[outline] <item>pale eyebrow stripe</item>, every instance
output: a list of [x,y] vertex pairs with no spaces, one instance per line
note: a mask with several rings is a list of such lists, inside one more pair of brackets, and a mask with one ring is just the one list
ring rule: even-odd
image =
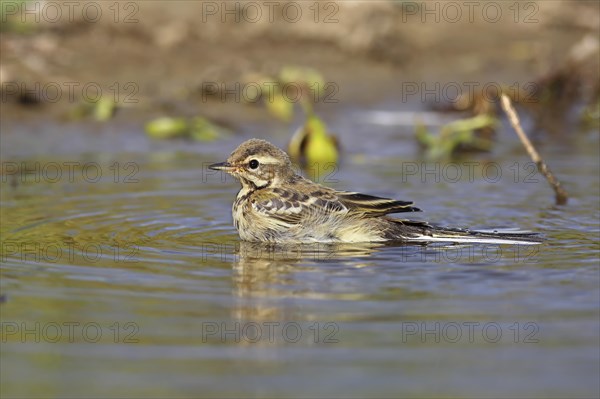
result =
[[250,156],[246,158],[243,163],[246,163],[253,159],[259,160],[258,161],[262,164],[274,164],[278,163],[278,159],[271,157],[264,157]]

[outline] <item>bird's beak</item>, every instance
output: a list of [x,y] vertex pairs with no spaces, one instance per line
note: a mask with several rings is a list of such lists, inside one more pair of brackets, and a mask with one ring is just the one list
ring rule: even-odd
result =
[[209,169],[216,170],[221,170],[228,171],[232,169],[232,165],[230,163],[226,162],[222,162],[220,163],[216,163],[208,166]]

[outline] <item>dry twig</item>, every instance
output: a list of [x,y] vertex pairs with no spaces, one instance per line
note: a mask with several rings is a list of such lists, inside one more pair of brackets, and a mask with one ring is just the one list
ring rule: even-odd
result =
[[555,200],[557,205],[563,205],[567,203],[568,195],[560,183],[552,173],[544,161],[534,147],[522,128],[516,111],[507,95],[503,93],[501,97],[501,104],[503,109],[506,113],[512,126],[516,132],[532,160],[535,162],[540,173],[544,175],[555,192]]

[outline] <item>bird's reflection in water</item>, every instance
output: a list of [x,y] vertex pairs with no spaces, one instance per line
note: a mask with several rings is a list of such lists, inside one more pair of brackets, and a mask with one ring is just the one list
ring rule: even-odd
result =
[[327,266],[342,267],[346,264],[355,267],[367,267],[373,263],[368,257],[384,245],[375,243],[359,244],[274,244],[247,242],[240,242],[233,266],[233,285],[238,302],[236,307],[234,319],[250,322],[295,320],[295,308],[294,301],[285,301],[286,298],[302,297],[307,298],[320,297],[324,294],[302,288],[303,282],[298,280],[298,273],[312,271],[316,268],[323,268],[323,279],[327,273]]
[[[247,331],[260,331],[263,338],[257,342],[246,339],[240,340],[241,344],[286,344],[290,342],[280,330],[284,325],[297,323],[305,334],[310,337],[311,327],[316,321],[322,326],[327,322],[340,322],[340,318],[324,311],[318,303],[330,300],[363,301],[373,294],[367,288],[363,291],[334,285],[361,275],[368,276],[372,273],[386,273],[385,267],[407,271],[427,265],[464,263],[483,264],[489,261],[484,256],[491,248],[487,246],[458,245],[452,244],[420,245],[397,243],[380,244],[376,243],[358,244],[275,244],[240,242],[235,247],[232,278],[235,302],[232,308],[232,319],[239,323],[243,335],[244,327],[255,325]],[[274,331],[279,340],[272,341],[266,340],[268,325],[277,325]],[[395,287],[396,294],[408,298],[413,294],[412,290]],[[425,294],[417,291],[418,298],[423,299]],[[464,271],[458,270],[459,277],[464,277]],[[353,272],[358,268],[363,268],[359,274]],[[330,314],[325,320],[323,314]],[[482,256],[478,251],[484,251]]]
[[[521,249],[513,246],[440,244],[421,245],[368,243],[360,244],[274,244],[239,242],[233,264],[233,281],[234,293],[237,299],[234,318],[241,321],[261,321],[294,320],[300,301],[294,299],[302,298],[307,299],[340,298],[340,292],[327,285],[330,277],[344,268],[360,268],[394,264],[394,268],[418,268],[425,264],[463,264],[470,265],[495,264],[499,262],[513,261],[518,256],[523,254]],[[456,276],[465,278],[465,272],[458,270]],[[356,292],[353,297],[360,296]],[[478,273],[485,273],[485,269]]]

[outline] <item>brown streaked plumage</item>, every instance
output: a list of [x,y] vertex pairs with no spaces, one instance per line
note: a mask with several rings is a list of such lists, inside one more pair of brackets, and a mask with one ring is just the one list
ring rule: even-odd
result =
[[367,242],[400,241],[429,242],[433,241],[460,242],[502,242],[517,241],[523,244],[523,238],[532,235],[525,232],[493,233],[439,228],[424,222],[388,217],[389,214],[407,213],[421,211],[411,203],[353,192],[338,191],[310,181],[296,174],[286,153],[265,140],[251,139],[241,144],[230,156],[227,161],[211,165],[211,169],[222,170],[230,174],[240,181],[242,187],[237,196],[232,209],[234,224],[241,238],[246,241],[272,242],[277,243],[302,242]]

